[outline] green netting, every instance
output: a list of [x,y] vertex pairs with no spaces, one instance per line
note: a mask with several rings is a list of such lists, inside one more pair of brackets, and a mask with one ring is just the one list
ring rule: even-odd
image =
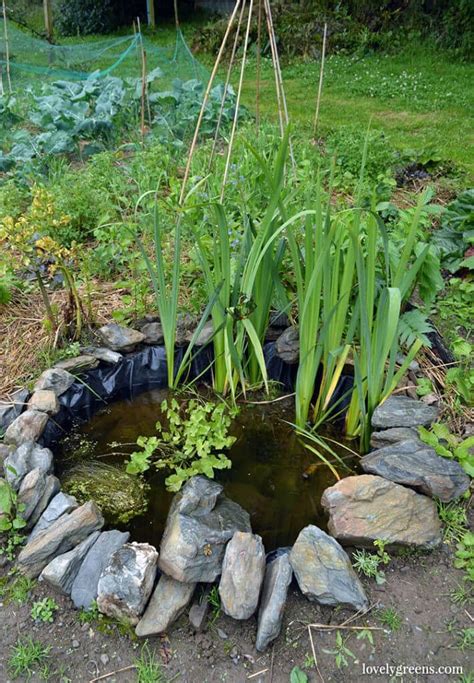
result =
[[[122,37],[95,41],[91,40],[70,44],[54,45],[31,36],[16,27],[12,22],[8,22],[8,45],[10,72],[13,89],[28,82],[32,84],[40,84],[52,79],[85,80],[93,73],[98,76],[116,75],[124,77],[141,75],[141,45],[145,48],[147,59],[147,69],[152,70],[158,67],[162,70],[164,81],[178,78],[183,81],[191,79],[207,82],[210,72],[192,55],[181,31],[177,30],[175,43],[165,46],[158,46],[149,39],[138,33]],[[0,64],[4,86],[7,67],[4,22],[0,18]]]

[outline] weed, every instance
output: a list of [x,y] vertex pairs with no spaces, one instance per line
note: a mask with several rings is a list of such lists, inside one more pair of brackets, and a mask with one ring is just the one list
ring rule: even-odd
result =
[[7,587],[7,594],[8,600],[16,603],[20,605],[26,603],[32,590],[36,585],[36,581],[32,579],[23,576],[19,576]]
[[348,658],[356,659],[356,655],[346,646],[347,637],[344,639],[340,631],[336,631],[336,636],[335,645],[334,649],[329,650],[325,649],[323,650],[328,654],[334,655],[336,665],[338,669],[341,669],[349,666]]
[[450,596],[453,603],[461,607],[465,606],[467,604],[471,604],[474,600],[471,588],[468,585],[467,581],[462,582],[464,583],[457,584],[456,588],[451,591]]
[[378,611],[377,615],[379,620],[382,624],[386,626],[393,632],[397,631],[401,628],[402,624],[402,618],[395,609],[391,607],[386,608]]
[[31,611],[31,616],[33,620],[48,623],[52,623],[54,620],[54,614],[58,607],[54,599],[47,597],[33,603]]
[[374,545],[377,549],[377,554],[370,553],[365,550],[359,550],[355,552],[353,556],[355,560],[353,564],[357,571],[368,577],[374,577],[378,585],[385,583],[385,574],[380,568],[380,564],[387,565],[390,561],[390,556],[385,550],[385,544],[382,540],[378,539],[374,541]]
[[149,649],[148,642],[145,642],[141,649],[139,657],[133,661],[136,669],[137,679],[137,683],[166,683],[166,678],[161,665],[154,652]]
[[456,647],[462,651],[474,649],[474,628],[470,627],[468,628],[464,628],[457,631],[457,636]]
[[29,681],[35,672],[37,667],[40,671],[46,662],[51,648],[44,645],[30,637],[23,640],[19,640],[12,648],[12,654],[9,661],[9,669],[13,678],[22,675]]
[[300,667],[295,666],[292,670],[290,674],[290,683],[308,683],[308,677],[306,673],[299,668]]
[[99,620],[102,616],[98,610],[97,601],[93,600],[89,609],[81,609],[78,614],[79,623],[84,624],[88,623],[89,624]]
[[437,502],[438,513],[441,520],[444,525],[444,539],[448,544],[455,542],[460,543],[465,534],[467,525],[467,519],[465,507],[460,503],[455,501],[448,503]]
[[220,597],[217,586],[213,586],[210,591],[208,597],[207,595],[207,600],[210,606],[211,610],[211,616],[210,625],[212,626],[219,617],[221,613],[221,602]]

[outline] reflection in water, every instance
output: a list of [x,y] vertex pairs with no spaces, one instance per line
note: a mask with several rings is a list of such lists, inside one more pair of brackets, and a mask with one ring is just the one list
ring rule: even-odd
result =
[[[267,551],[293,543],[300,530],[310,522],[325,528],[325,520],[320,501],[324,489],[335,482],[334,476],[328,468],[315,462],[315,458],[302,444],[286,421],[294,420],[292,402],[284,400],[268,404],[242,406],[240,413],[233,424],[231,433],[238,438],[228,454],[233,464],[231,469],[216,472],[216,478],[223,484],[225,493],[250,513],[253,531],[262,536]],[[76,430],[77,436],[89,438],[96,444],[87,457],[99,457],[101,462],[121,463],[127,456],[108,455],[111,441],[129,445],[120,448],[121,453],[133,452],[137,437],[141,435],[152,436],[155,432],[155,423],[161,416],[160,403],[168,395],[168,391],[151,391],[143,394],[132,401],[117,402],[96,414],[90,421]],[[152,469],[146,474],[150,487],[149,502],[146,514],[135,518],[127,525],[134,541],[146,541],[158,546],[160,541],[172,497],[163,484],[167,474]],[[312,472],[308,478],[303,477],[304,472]],[[68,454],[64,448],[64,461]]]

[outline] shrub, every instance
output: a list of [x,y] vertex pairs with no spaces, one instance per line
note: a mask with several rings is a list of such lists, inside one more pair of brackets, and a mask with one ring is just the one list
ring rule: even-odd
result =
[[61,34],[67,36],[80,34],[85,35],[97,33],[104,33],[109,31],[116,27],[114,11],[112,0],[61,0],[58,7],[56,26]]

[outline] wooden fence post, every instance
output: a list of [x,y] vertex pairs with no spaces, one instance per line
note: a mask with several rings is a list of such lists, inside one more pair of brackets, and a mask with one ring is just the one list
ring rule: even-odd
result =
[[48,40],[52,40],[53,30],[53,24],[52,15],[51,0],[43,0],[44,16],[45,27]]

